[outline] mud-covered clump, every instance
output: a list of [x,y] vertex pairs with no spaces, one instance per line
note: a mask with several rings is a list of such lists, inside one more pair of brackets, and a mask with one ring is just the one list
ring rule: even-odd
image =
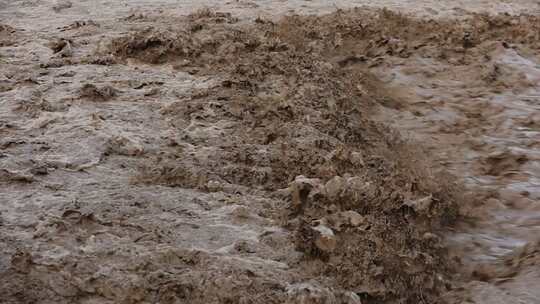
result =
[[16,39],[15,34],[16,36],[16,29],[8,25],[2,24],[0,22],[0,47],[3,47],[12,45],[15,43]]
[[190,56],[197,55],[198,44],[186,32],[177,32],[162,30],[156,30],[153,28],[148,28],[145,30],[137,33],[131,36],[114,40],[112,46],[113,54],[123,57],[134,57],[152,63],[159,63],[165,61],[167,56]]
[[93,84],[88,83],[83,85],[80,89],[80,97],[85,98],[96,101],[105,101],[109,100],[118,95],[119,91],[111,86],[106,85],[101,87],[99,87]]

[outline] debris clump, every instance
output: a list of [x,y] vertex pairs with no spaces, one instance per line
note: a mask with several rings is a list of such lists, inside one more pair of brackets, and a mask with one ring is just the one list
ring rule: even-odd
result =
[[0,23],[0,47],[3,47],[10,46],[16,43],[16,33],[17,33],[16,29],[8,25]]
[[101,86],[99,87],[90,83],[88,83],[83,85],[80,89],[80,97],[85,98],[96,101],[105,101],[109,100],[118,95],[119,91],[111,86],[107,85]]

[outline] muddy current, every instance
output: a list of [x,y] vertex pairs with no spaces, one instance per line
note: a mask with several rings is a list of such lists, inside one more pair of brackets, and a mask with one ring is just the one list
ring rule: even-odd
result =
[[540,88],[540,21],[536,4],[505,2],[461,4],[429,1],[360,3],[345,0],[330,5],[322,1],[151,2],[1,1],[0,12],[0,303],[539,303],[540,257]]

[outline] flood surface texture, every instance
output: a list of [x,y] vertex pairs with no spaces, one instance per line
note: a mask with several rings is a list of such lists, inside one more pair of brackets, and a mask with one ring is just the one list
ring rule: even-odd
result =
[[150,1],[0,0],[0,303],[500,303],[540,303],[540,6],[535,1]]

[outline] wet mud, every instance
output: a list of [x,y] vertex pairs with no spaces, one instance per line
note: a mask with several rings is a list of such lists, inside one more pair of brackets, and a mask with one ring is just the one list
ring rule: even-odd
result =
[[[127,12],[120,17],[70,21],[52,30],[24,30],[16,25],[0,25],[0,249],[0,288],[3,303],[505,303],[510,302],[536,303],[540,297],[533,287],[539,274],[538,218],[538,88],[540,77],[538,58],[540,20],[534,15],[511,16],[468,13],[456,18],[435,20],[404,15],[387,9],[350,9],[319,16],[252,17],[204,8],[188,14],[169,14],[158,11]],[[77,9],[77,3],[59,2],[48,8],[58,14]]]

